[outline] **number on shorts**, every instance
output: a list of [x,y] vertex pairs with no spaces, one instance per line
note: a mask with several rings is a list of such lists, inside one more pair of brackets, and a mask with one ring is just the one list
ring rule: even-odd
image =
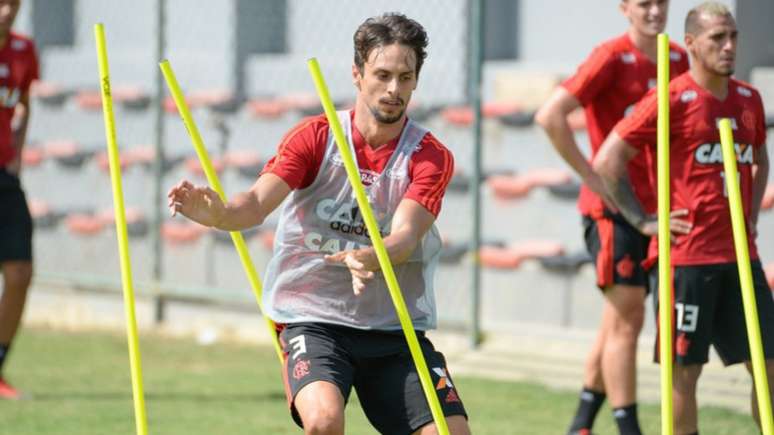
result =
[[694,332],[696,329],[698,321],[699,310],[699,306],[695,305],[680,303],[674,303],[677,311],[676,326],[678,331],[689,332]]

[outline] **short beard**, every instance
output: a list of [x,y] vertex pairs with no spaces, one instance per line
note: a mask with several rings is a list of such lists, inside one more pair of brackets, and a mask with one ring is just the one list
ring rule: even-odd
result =
[[378,122],[382,124],[393,124],[401,120],[405,112],[405,109],[400,111],[397,115],[390,117],[383,115],[378,109],[373,107],[369,107],[369,109],[376,120]]

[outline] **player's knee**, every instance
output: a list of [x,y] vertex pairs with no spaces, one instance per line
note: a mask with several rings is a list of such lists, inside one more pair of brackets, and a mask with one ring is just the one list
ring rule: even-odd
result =
[[10,262],[3,264],[2,268],[4,284],[5,288],[10,291],[25,292],[31,281],[32,275],[32,264],[29,262]]
[[695,392],[697,383],[703,367],[701,364],[683,365],[675,364],[673,371],[673,388],[677,391],[689,393]]
[[339,413],[332,410],[320,407],[316,409],[308,411],[302,418],[305,434],[310,435],[344,435],[344,417]]

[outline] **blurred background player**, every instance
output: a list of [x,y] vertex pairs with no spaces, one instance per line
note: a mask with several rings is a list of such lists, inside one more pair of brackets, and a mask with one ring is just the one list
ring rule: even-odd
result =
[[[597,283],[605,298],[602,318],[598,333],[586,362],[583,387],[576,413],[569,429],[570,434],[589,433],[607,393],[620,434],[640,434],[636,403],[636,351],[637,339],[643,324],[646,275],[639,264],[646,257],[648,238],[625,221],[611,204],[598,177],[593,171],[590,163],[608,133],[656,83],[656,66],[657,36],[666,26],[669,2],[665,0],[623,0],[618,6],[630,23],[627,32],[596,47],[575,73],[558,88],[537,113],[536,120],[545,130],[558,153],[580,176],[583,182],[578,204],[583,220],[585,241],[596,267]],[[646,171],[647,163],[644,157],[630,161],[628,172],[636,182],[637,195],[647,207],[655,209],[654,193]],[[590,160],[580,151],[566,117],[578,107],[584,107],[591,150]],[[688,69],[687,55],[677,44],[671,44],[670,53],[671,69],[676,75]]]
[[[744,212],[748,224],[749,248],[769,380],[774,374],[774,305],[759,259],[755,242],[756,226],[769,169],[763,105],[758,91],[748,84],[732,78],[735,63],[737,32],[735,20],[726,6],[713,2],[706,2],[691,10],[685,21],[685,44],[691,56],[691,71],[674,79],[670,85],[670,118],[671,204],[674,210],[686,209],[685,221],[673,219],[674,242],[671,250],[675,308],[675,360],[673,384],[675,425],[676,434],[698,434],[697,419],[696,385],[703,366],[708,360],[709,344],[713,345],[725,365],[745,362],[749,372],[751,367],[725,182],[717,121],[721,118],[731,118],[737,150],[737,158]],[[657,234],[656,220],[634,193],[636,181],[625,173],[627,162],[649,147],[653,153],[657,116],[657,95],[652,91],[637,107],[631,116],[621,121],[603,145],[594,164],[621,213],[636,227],[645,228],[648,234]],[[658,273],[655,267],[650,276],[652,287],[657,295]],[[753,390],[752,413],[758,421],[757,407]],[[657,254],[657,245],[653,243],[649,254],[653,260]]]
[[25,139],[30,112],[29,91],[31,83],[38,78],[38,62],[33,40],[10,31],[20,6],[20,0],[0,0],[0,99],[0,176],[0,263],[3,279],[3,292],[0,301],[0,398],[17,399],[21,395],[2,377],[2,370],[20,323],[32,274],[32,223],[24,193],[20,186],[21,154]]
[[[170,190],[170,208],[197,222],[225,230],[240,230],[258,224],[287,197],[277,229],[274,255],[268,267],[263,304],[269,316],[279,324],[287,361],[284,377],[292,415],[308,434],[344,434],[344,407],[353,386],[369,421],[382,433],[437,434],[421,385],[370,241],[325,116],[321,115],[305,120],[289,132],[253,187],[225,204],[208,187],[195,187],[185,180]],[[443,355],[435,350],[422,331],[435,327],[436,320],[432,273],[440,250],[440,238],[434,223],[453,170],[453,155],[430,133],[407,118],[405,113],[426,54],[427,36],[421,25],[400,14],[388,14],[366,20],[354,34],[355,58],[352,70],[353,82],[358,91],[354,110],[338,113],[350,143],[393,264],[452,434],[469,434],[465,410],[448,373]]]

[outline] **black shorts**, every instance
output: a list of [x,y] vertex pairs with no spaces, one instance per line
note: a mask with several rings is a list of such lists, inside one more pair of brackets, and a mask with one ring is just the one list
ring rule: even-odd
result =
[[21,188],[17,177],[9,174],[0,167],[0,262],[11,261],[32,261],[32,234],[33,228],[32,221],[24,193]]
[[[346,402],[353,386],[368,420],[382,434],[410,434],[433,421],[411,354],[402,331],[371,331],[318,323],[287,324],[279,335],[285,356],[285,368],[283,373],[288,401],[292,415],[298,425],[303,426],[292,401],[300,389],[311,382],[326,381],[337,384]],[[444,357],[421,332],[416,332],[440,402],[445,416],[458,415],[468,417],[448,371]]]
[[[673,348],[674,361],[679,364],[705,364],[708,360],[710,343],[711,343],[726,366],[750,360],[750,354],[738,271],[736,263],[687,266],[674,266],[672,273],[675,307],[674,313]],[[766,360],[774,357],[774,301],[759,261],[752,261],[751,266],[762,340]],[[658,319],[658,267],[654,267],[650,274],[651,287],[655,290],[656,316]],[[659,362],[659,343],[657,333],[654,361]]]
[[647,257],[649,238],[630,225],[621,215],[607,216],[600,218],[592,218],[588,216],[583,216],[584,235],[587,249],[591,256],[596,268],[597,286],[603,290],[613,285],[618,284],[636,286],[647,286],[647,275],[641,264]]

